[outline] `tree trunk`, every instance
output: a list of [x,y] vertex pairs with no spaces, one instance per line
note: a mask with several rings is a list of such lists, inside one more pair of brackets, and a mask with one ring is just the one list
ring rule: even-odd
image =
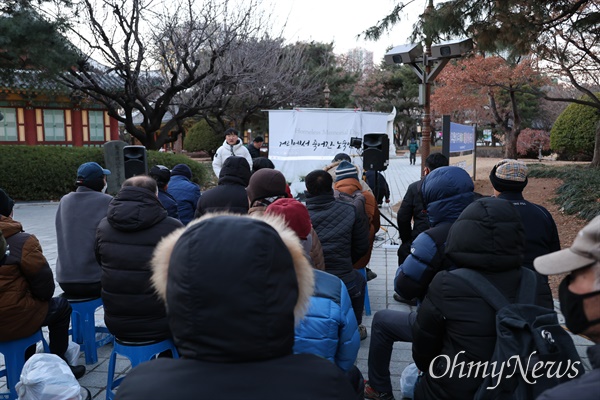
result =
[[600,121],[596,126],[596,130],[595,141],[593,158],[590,166],[593,167],[600,167]]
[[512,129],[505,129],[505,158],[510,159],[517,159],[518,154],[517,153],[517,144],[518,132]]

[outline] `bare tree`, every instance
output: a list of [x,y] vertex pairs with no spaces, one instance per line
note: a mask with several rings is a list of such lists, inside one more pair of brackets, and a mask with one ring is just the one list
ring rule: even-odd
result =
[[265,109],[309,106],[321,88],[320,83],[316,76],[305,72],[306,57],[304,47],[291,45],[285,46],[281,38],[273,39],[269,37],[247,40],[238,44],[235,51],[229,51],[218,71],[219,75],[224,77],[236,75],[238,79],[232,80],[212,92],[210,102],[212,106],[207,112],[208,121],[217,131],[232,125],[243,129],[252,118],[260,118],[259,112]]
[[90,57],[98,57],[107,67],[94,63],[91,58],[81,60],[63,79],[66,85],[106,105],[110,116],[123,123],[128,132],[149,149],[157,149],[165,143],[175,141],[182,130],[182,124],[185,119],[210,109],[216,92],[223,86],[229,86],[244,74],[243,68],[232,69],[230,74],[223,73],[229,54],[246,41],[259,37],[264,29],[263,20],[256,14],[258,0],[252,0],[233,6],[230,1],[209,0],[196,5],[195,0],[181,0],[165,3],[148,0],[81,0],[82,10],[93,37],[87,37],[83,32],[75,32],[91,51]]

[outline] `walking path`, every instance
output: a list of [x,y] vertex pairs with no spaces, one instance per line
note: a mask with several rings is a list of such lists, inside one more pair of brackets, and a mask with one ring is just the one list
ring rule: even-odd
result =
[[[368,327],[369,337],[361,343],[357,364],[366,379],[368,370],[367,360],[373,314],[378,310],[389,309],[409,311],[413,308],[393,300],[393,281],[397,265],[397,246],[399,242],[397,230],[382,218],[382,230],[377,234],[385,240],[376,241],[369,267],[379,276],[368,283],[368,289],[372,314],[363,318],[363,324]],[[18,203],[15,207],[14,218],[22,223],[25,231],[36,235],[40,241],[45,255],[54,270],[57,255],[54,219],[58,203]],[[409,184],[420,178],[420,158],[417,158],[417,165],[409,165],[408,155],[400,157],[390,159],[390,164],[384,175],[390,187],[391,193],[391,202],[380,209],[383,215],[396,224],[396,217],[389,206],[401,201]],[[94,399],[105,399],[108,362],[112,346],[108,345],[98,349],[98,363],[87,366],[87,374],[78,381],[90,390]],[[411,343],[395,343],[390,368],[395,399],[401,399],[400,386],[400,376],[404,368],[412,361]],[[574,339],[578,350],[584,361],[586,369],[590,369],[585,350],[592,343],[576,335]],[[129,362],[122,358],[118,358],[116,371],[121,375],[129,370]],[[103,313],[100,309],[96,315],[97,323],[103,320]],[[0,381],[0,392],[7,390],[3,377]],[[57,284],[55,296],[62,292]],[[80,357],[80,363],[85,364],[84,358]],[[0,367],[4,366],[1,359]]]

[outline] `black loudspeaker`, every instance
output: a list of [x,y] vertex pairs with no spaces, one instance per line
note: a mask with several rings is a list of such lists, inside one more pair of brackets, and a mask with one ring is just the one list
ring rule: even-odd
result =
[[385,171],[389,163],[389,138],[387,134],[377,133],[370,134],[365,134],[363,138],[363,166],[365,170]]
[[142,175],[147,174],[148,170],[147,165],[147,152],[144,146],[133,145],[123,147],[124,167],[125,179],[138,175]]

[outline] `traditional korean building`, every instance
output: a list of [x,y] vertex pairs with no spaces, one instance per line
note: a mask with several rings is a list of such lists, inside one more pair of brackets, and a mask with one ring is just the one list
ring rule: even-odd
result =
[[119,139],[119,130],[118,123],[114,118],[109,117],[105,106],[86,97],[72,93],[70,89],[56,82],[45,79],[37,79],[34,71],[28,71],[15,78],[10,82],[0,82],[0,145],[47,145],[70,146],[102,146],[106,141]]

